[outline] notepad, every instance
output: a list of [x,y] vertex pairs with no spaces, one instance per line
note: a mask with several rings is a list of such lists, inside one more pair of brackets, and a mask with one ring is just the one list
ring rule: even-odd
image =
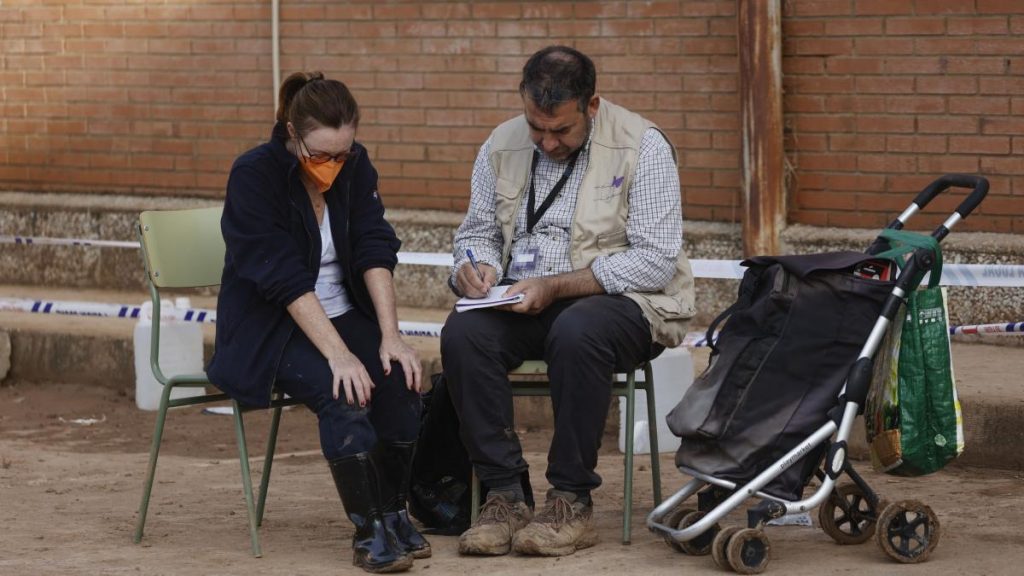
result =
[[511,296],[504,295],[510,286],[504,285],[492,287],[484,298],[462,298],[458,300],[455,306],[457,312],[463,312],[468,310],[506,305],[520,302],[524,299],[524,294],[518,294]]

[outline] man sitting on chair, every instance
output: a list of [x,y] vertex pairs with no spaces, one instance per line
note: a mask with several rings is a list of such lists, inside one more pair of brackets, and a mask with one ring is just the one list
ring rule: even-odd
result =
[[[570,47],[554,46],[535,53],[524,66],[520,91],[525,113],[498,126],[482,146],[474,164],[469,212],[455,235],[455,262],[450,283],[458,295],[481,298],[497,283],[510,284],[509,293],[524,295],[520,303],[450,314],[440,338],[444,368],[461,424],[461,435],[478,476],[489,492],[477,522],[460,537],[459,551],[464,554],[499,555],[513,549],[522,554],[565,555],[597,543],[590,493],[602,483],[595,470],[611,396],[612,373],[630,370],[680,342],[695,308],[692,274],[683,250],[680,190],[674,149],[661,130],[644,118],[595,95],[596,73],[591,59]],[[546,476],[551,486],[543,510],[535,516],[525,502],[520,476],[527,468],[514,427],[512,397],[507,373],[529,358],[546,360],[555,420]]]

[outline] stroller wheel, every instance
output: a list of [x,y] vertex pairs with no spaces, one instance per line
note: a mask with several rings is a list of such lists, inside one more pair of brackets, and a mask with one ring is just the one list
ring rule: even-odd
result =
[[[677,506],[663,520],[664,525],[678,529],[681,520],[687,515],[695,511],[693,508]],[[686,550],[668,534],[662,534],[664,542],[677,551],[686,554]]]
[[730,538],[726,547],[726,558],[731,568],[738,574],[757,574],[763,572],[769,562],[771,549],[769,541],[762,529],[745,528],[738,531]]
[[902,563],[920,563],[926,560],[937,545],[941,534],[941,528],[938,518],[931,508],[917,500],[905,500],[890,504],[882,512],[878,520],[878,529],[875,535],[878,545],[892,559]]
[[[717,523],[694,538],[678,543],[679,547],[687,554],[697,556],[707,555],[711,552],[712,544],[715,537],[720,531],[720,527]],[[681,519],[678,525],[678,529],[683,529],[695,524],[705,516],[707,512],[696,511],[688,514]]]
[[880,501],[877,509],[871,507],[862,490],[854,484],[844,484],[836,488],[819,508],[818,520],[822,530],[840,545],[859,544],[865,542],[874,536],[878,514],[887,504],[884,500]]
[[731,567],[727,558],[727,547],[729,542],[733,535],[743,529],[741,526],[728,526],[719,531],[713,540],[711,552],[712,558],[716,566],[724,570],[730,570]]

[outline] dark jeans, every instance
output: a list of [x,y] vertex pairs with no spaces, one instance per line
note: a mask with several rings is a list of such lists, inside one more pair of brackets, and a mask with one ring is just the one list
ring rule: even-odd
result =
[[486,309],[450,313],[441,335],[441,351],[445,374],[460,421],[460,433],[478,475],[486,485],[497,486],[514,483],[527,467],[514,426],[513,402],[507,373],[528,358],[547,361],[554,415],[554,433],[548,456],[547,479],[553,488],[580,493],[598,487],[602,479],[594,472],[611,398],[611,376],[616,371],[630,370],[660,352],[661,346],[653,347],[648,323],[637,304],[624,296],[600,295],[558,302],[536,316]]
[[329,461],[373,449],[377,442],[414,442],[417,438],[420,420],[421,404],[419,395],[407,388],[401,364],[393,363],[390,376],[384,375],[379,356],[381,337],[379,325],[356,309],[330,320],[351,352],[362,362],[375,386],[370,400],[364,409],[356,403],[348,405],[342,388],[336,401],[332,396],[332,373],[326,360],[301,330],[297,328],[286,346],[278,369],[276,388],[299,400],[318,416],[322,452]]

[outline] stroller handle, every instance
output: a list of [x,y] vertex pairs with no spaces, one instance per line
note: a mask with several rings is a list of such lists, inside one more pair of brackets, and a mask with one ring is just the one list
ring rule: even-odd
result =
[[956,210],[961,218],[966,218],[983,200],[989,191],[989,182],[984,177],[962,174],[948,174],[939,178],[926,187],[915,199],[914,203],[922,209],[933,199],[946,190],[953,187],[971,189],[971,193],[960,205]]
[[[961,174],[947,174],[934,181],[921,191],[907,209],[888,225],[887,229],[901,230],[909,219],[926,206],[938,195],[953,187],[971,189],[972,191],[961,203],[950,217],[941,225],[932,232],[932,236],[940,241],[946,237],[951,229],[956,223],[965,218],[978,207],[987,195],[989,188],[989,183],[987,179],[980,176]],[[888,243],[879,236],[868,249],[868,254],[876,254],[888,249]]]

